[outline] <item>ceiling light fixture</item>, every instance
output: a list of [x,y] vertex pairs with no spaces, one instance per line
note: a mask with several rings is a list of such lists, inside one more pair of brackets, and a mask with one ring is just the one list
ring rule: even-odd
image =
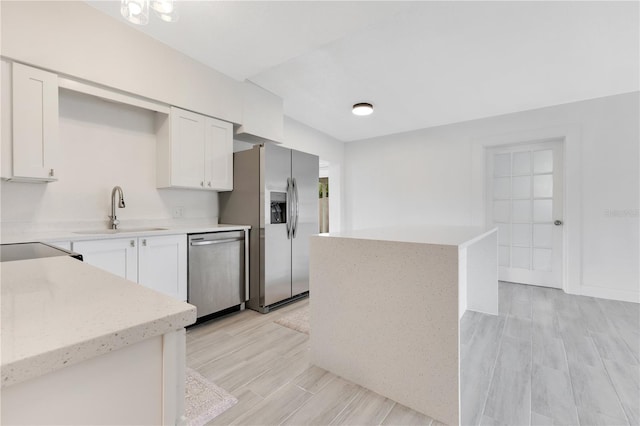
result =
[[357,103],[353,105],[352,113],[359,116],[364,116],[369,115],[373,113],[373,106],[371,103],[361,102],[362,103]]
[[159,18],[166,22],[173,22],[177,21],[178,17],[176,7],[175,0],[151,0],[151,7]]
[[149,9],[153,10],[156,15],[165,22],[175,22],[178,18],[175,0],[121,0],[121,15],[130,22],[137,25],[147,25],[149,21]]

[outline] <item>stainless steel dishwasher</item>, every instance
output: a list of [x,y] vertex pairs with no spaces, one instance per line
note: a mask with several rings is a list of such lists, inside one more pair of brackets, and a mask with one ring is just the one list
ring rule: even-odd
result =
[[245,230],[197,234],[189,234],[188,239],[189,246],[188,253],[188,302],[197,307],[197,317],[200,318],[238,305],[242,307],[248,296],[247,264],[248,249],[245,245]]

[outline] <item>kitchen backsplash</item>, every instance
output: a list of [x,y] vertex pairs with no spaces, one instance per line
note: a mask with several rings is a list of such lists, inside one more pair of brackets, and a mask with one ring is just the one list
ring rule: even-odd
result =
[[176,189],[157,189],[155,184],[156,140],[154,127],[155,113],[137,108],[108,102],[89,96],[61,90],[60,95],[60,155],[56,172],[60,180],[46,184],[4,182],[0,184],[2,202],[0,219],[2,230],[13,229],[39,230],[43,228],[90,228],[107,221],[111,206],[111,189],[118,184],[123,189],[126,208],[117,210],[116,214],[123,224],[140,222],[166,225],[175,222],[217,223],[218,211],[218,196],[217,192]]

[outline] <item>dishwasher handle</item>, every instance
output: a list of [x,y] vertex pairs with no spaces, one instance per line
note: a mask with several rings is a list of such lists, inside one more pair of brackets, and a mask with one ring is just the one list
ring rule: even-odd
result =
[[229,239],[210,240],[204,241],[193,241],[189,244],[192,246],[202,246],[216,244],[227,243],[239,241],[244,241],[244,238],[233,238]]

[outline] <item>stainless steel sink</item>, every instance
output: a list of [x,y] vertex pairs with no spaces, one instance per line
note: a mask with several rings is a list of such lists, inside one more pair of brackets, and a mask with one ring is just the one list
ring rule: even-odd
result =
[[117,234],[124,233],[139,232],[156,231],[167,230],[167,228],[149,227],[143,227],[139,228],[134,228],[112,229],[88,230],[74,232],[75,234],[90,235]]

